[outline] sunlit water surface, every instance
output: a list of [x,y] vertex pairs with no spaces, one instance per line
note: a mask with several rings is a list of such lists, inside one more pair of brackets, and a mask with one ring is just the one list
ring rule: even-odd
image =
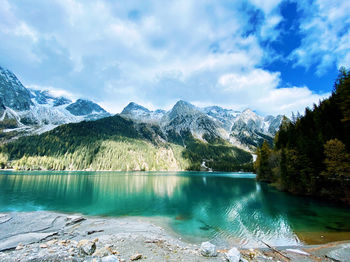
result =
[[304,242],[313,244],[337,240],[350,239],[350,209],[348,208],[308,198],[296,197],[277,191],[266,185],[256,182],[254,174],[189,172],[27,172],[8,172],[0,172],[0,212],[46,210],[64,212],[74,212],[88,215],[111,216],[138,216],[161,219],[173,232],[187,241],[196,242],[211,240],[220,244],[233,244],[246,247],[261,246],[263,241],[273,245],[297,245]]

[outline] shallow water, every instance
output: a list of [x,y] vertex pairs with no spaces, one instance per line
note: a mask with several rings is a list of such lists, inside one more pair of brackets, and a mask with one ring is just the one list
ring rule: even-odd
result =
[[263,241],[275,246],[282,245],[295,245],[305,242],[311,244],[337,240],[350,239],[350,209],[330,203],[318,201],[313,199],[293,196],[277,191],[264,184],[257,183],[254,174],[190,172],[45,172],[7,172],[0,172],[0,212],[46,210],[65,212],[75,212],[87,215],[163,217],[168,226],[177,234],[188,241],[198,242],[206,240],[212,240],[219,244],[233,244],[246,247],[251,246],[261,246]]

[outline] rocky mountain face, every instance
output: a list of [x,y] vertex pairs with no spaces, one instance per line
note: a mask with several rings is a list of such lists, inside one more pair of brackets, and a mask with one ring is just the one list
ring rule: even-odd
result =
[[138,122],[158,124],[165,137],[183,136],[187,133],[200,140],[209,142],[218,139],[225,140],[238,147],[252,152],[265,140],[272,142],[273,137],[278,130],[284,116],[279,115],[275,117],[270,115],[265,117],[259,115],[248,108],[242,112],[229,109],[225,109],[218,106],[199,108],[185,101],[178,101],[171,110],[167,112],[163,110],[150,111],[146,108],[135,103],[131,103],[122,111],[121,116],[125,117]]
[[12,72],[4,68],[0,67],[0,97],[1,101],[4,106],[12,108],[12,109],[21,111],[30,109],[30,106],[33,105],[31,100],[31,96],[29,90],[25,88],[22,84]]
[[131,102],[125,107],[121,113],[121,115],[134,120],[134,121],[146,123],[158,123],[162,117],[163,117],[166,112],[167,111],[161,110],[151,111],[148,109],[144,107],[133,102]]
[[91,101],[79,99],[74,102],[67,98],[63,97],[57,97],[46,90],[42,91],[25,88],[15,75],[9,70],[0,67],[0,139],[3,141],[23,135],[32,134],[39,134],[52,129],[59,125],[86,120],[94,120],[109,116],[111,115],[98,105]]
[[219,138],[223,135],[222,131],[224,131],[220,125],[214,121],[207,115],[193,105],[187,102],[180,100],[174,106],[169,112],[165,113],[160,122],[161,129],[168,135],[172,135],[177,134],[181,135],[185,134],[189,132],[196,138],[203,141],[208,141]]
[[[190,135],[203,142],[227,141],[236,146],[251,152],[266,139],[271,142],[281,123],[283,116],[269,116],[263,117],[248,109],[242,112],[215,106],[199,108],[185,101],[179,100],[170,111],[160,110],[152,111],[133,102],[129,103],[119,115],[142,125],[136,125],[141,130],[146,125],[154,126],[160,139],[185,145],[185,140]],[[74,102],[64,97],[57,97],[46,90],[42,91],[25,88],[11,71],[0,67],[0,139],[4,141],[18,136],[30,134],[39,134],[52,129],[62,124],[79,122],[85,120],[95,120],[110,116],[102,107],[92,101],[80,99]]]

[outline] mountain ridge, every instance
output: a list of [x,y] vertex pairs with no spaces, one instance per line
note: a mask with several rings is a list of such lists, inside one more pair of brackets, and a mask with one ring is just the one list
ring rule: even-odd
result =
[[152,111],[141,105],[131,102],[124,108],[120,115],[141,123],[149,123],[158,124],[166,136],[170,133],[174,133],[181,136],[181,132],[190,132],[196,138],[205,141],[208,139],[222,139],[232,144],[250,152],[254,152],[257,146],[261,145],[264,140],[268,140],[272,145],[273,138],[282,122],[283,115],[273,116],[269,115],[264,117],[259,115],[252,110],[248,108],[242,111],[227,109],[217,106],[213,106],[201,108],[197,107],[190,103],[180,99],[169,111],[159,110]]
[[51,94],[49,90],[41,90],[26,88],[15,75],[11,71],[0,66],[0,121],[0,141],[5,142],[14,139],[24,135],[39,134],[51,130],[59,125],[86,120],[94,120],[109,116],[111,115],[97,104],[89,100],[79,99],[74,102],[67,98],[62,96],[56,96]]

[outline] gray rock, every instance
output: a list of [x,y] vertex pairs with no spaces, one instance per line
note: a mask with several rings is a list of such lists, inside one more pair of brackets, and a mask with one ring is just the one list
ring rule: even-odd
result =
[[72,225],[80,222],[86,220],[84,217],[75,215],[76,216],[69,216],[66,218],[67,224],[66,222],[66,226]]
[[80,254],[85,255],[91,255],[95,252],[96,248],[96,243],[92,241],[86,240],[81,240],[78,244],[78,246],[80,250]]
[[338,248],[327,253],[326,256],[327,257],[331,259],[336,261],[345,262],[350,261],[349,259],[350,257],[350,244],[345,244],[338,247]]
[[212,244],[209,242],[204,242],[201,244],[200,251],[203,256],[209,257],[213,257],[217,256],[217,253],[216,246]]
[[107,113],[106,111],[97,104],[91,101],[82,99],[78,99],[75,103],[73,103],[66,107],[67,110],[72,114],[76,116],[88,115],[93,113],[94,112],[103,113]]
[[54,235],[58,233],[57,232],[43,233],[36,233],[32,232],[34,233],[28,233],[20,234],[10,237],[1,240],[0,245],[0,251],[8,250],[11,249],[15,249],[20,243],[24,245],[35,243]]
[[110,250],[108,247],[104,247],[102,248],[96,249],[96,250],[93,254],[93,256],[100,257],[104,257],[110,255],[111,255]]
[[239,262],[241,258],[241,256],[239,250],[236,248],[234,247],[230,249],[225,255],[226,260],[230,262]]
[[134,261],[138,260],[142,258],[142,255],[140,254],[136,254],[132,256],[131,256],[130,260],[133,261]]
[[1,214],[0,217],[0,224],[5,223],[10,220],[11,220],[11,216],[10,216],[6,214]]
[[13,109],[21,111],[30,109],[30,106],[33,104],[31,100],[30,93],[22,84],[14,74],[10,70],[5,69],[0,66],[0,96],[2,104]]
[[119,262],[119,260],[115,255],[111,255],[109,256],[103,257],[101,260],[101,262]]

